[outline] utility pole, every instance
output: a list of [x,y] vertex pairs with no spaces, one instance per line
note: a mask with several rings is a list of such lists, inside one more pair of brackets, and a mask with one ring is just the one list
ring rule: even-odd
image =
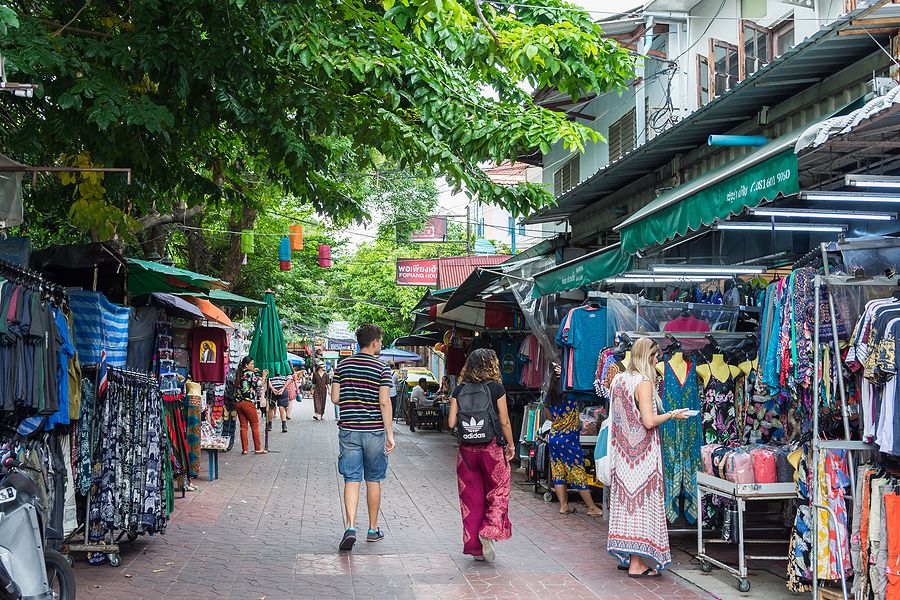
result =
[[469,203],[466,208],[466,249],[467,255],[471,255],[471,204]]

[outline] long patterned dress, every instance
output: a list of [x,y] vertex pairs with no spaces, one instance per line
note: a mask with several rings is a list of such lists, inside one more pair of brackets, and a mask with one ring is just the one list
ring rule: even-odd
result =
[[659,428],[647,430],[641,421],[634,394],[636,387],[644,378],[639,374],[625,371],[616,376],[611,387],[611,437],[610,462],[611,472],[608,547],[609,553],[624,565],[628,565],[632,554],[643,556],[657,569],[664,569],[671,561],[671,556],[664,507],[664,484]]
[[552,485],[564,485],[573,490],[588,490],[587,475],[584,465],[584,459],[580,443],[580,434],[581,424],[578,415],[577,401],[567,394],[561,404],[547,407],[553,419],[553,423],[549,439],[549,448],[552,478]]
[[[696,500],[696,473],[702,470],[700,451],[702,443],[702,423],[696,417],[683,420],[670,420],[660,426],[664,460],[666,485],[666,514],[670,522],[676,521],[682,512],[682,501],[684,508],[684,519],[691,524],[696,523],[698,512]],[[693,361],[686,359],[688,368],[683,382],[666,361],[663,381],[662,410],[666,412],[681,408],[696,410],[701,409],[697,380],[696,367]]]

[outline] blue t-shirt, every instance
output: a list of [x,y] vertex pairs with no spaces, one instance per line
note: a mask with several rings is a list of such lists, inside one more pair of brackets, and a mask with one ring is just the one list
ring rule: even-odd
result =
[[602,349],[608,346],[607,339],[607,315],[605,306],[594,310],[582,309],[577,309],[572,313],[570,328],[568,335],[568,342],[574,353],[573,363],[574,369],[572,390],[593,390],[598,358]]

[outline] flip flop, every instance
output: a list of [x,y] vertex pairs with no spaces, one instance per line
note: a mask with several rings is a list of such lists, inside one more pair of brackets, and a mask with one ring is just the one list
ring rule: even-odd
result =
[[617,568],[617,570],[622,571],[628,571],[629,567],[628,565],[618,565]]
[[657,571],[654,575],[653,573],[654,569],[648,567],[645,571],[639,574],[635,574],[629,573],[628,576],[630,578],[653,578],[661,576],[661,572]]
[[577,513],[577,508],[573,507],[570,507],[567,511],[563,512],[564,511],[560,511],[560,514],[564,515],[569,514],[573,514]]

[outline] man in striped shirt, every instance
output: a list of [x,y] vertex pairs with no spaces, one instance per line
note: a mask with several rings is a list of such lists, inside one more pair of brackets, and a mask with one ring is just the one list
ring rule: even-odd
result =
[[345,479],[344,493],[347,527],[339,546],[344,551],[351,550],[356,541],[356,516],[362,479],[366,481],[369,518],[367,542],[378,542],[385,536],[377,524],[381,498],[381,482],[386,478],[389,454],[394,448],[390,395],[391,375],[389,365],[377,358],[382,348],[383,331],[378,325],[366,324],[357,329],[356,336],[360,349],[358,353],[340,361],[334,371],[332,387],[332,402],[339,407],[339,437],[340,447],[339,470]]

